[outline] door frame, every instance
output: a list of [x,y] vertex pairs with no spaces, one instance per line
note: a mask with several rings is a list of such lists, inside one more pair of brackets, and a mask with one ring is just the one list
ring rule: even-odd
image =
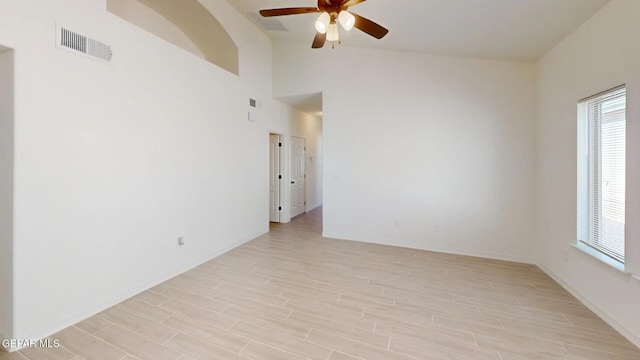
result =
[[288,188],[289,186],[289,215],[293,218],[293,197],[291,194],[293,187],[293,163],[296,159],[293,155],[294,138],[299,139],[303,141],[303,156],[302,163],[304,167],[303,172],[303,188],[302,193],[303,199],[303,211],[295,216],[305,214],[307,211],[306,199],[307,197],[307,183],[306,175],[307,171],[306,156],[306,147],[307,139],[304,137],[291,135],[290,137],[289,150],[289,167],[290,165]]
[[[273,163],[270,155],[270,148],[269,151],[269,175],[268,179],[269,203],[269,209],[271,206],[271,198],[270,194],[271,190],[271,175],[272,171],[276,170],[279,175],[278,184],[278,199],[277,199],[279,210],[278,221],[272,221],[271,217],[271,213],[269,210],[269,222],[279,223],[288,222],[284,215],[284,209],[283,182],[285,178],[283,163],[284,154],[283,151],[283,140],[284,136],[281,134],[270,132],[269,135],[269,146],[271,143],[271,136],[277,136],[279,145],[278,150],[278,159],[277,164]],[[277,169],[273,169],[275,165]]]

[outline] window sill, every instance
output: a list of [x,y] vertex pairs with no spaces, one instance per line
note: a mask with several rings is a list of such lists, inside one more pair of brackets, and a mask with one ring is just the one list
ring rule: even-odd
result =
[[577,249],[584,253],[617,270],[621,272],[626,274],[625,272],[625,268],[624,264],[605,255],[592,248],[581,243],[573,243],[572,246]]

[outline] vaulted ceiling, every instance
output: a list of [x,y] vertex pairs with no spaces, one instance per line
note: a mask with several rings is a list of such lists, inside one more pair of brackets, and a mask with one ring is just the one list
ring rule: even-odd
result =
[[[370,47],[445,55],[532,62],[536,61],[606,4],[610,0],[368,0],[355,6],[351,10],[384,26],[391,31],[383,40],[376,40],[355,29],[348,33],[340,29],[343,46]],[[271,38],[308,41],[310,46],[315,34],[314,23],[318,13],[277,17],[286,30],[264,30]],[[285,7],[316,7],[317,0],[229,0],[227,1],[255,23],[259,9]]]
[[[451,56],[469,57],[534,63],[603,7],[610,0],[366,0],[349,10],[372,20],[389,29],[389,34],[379,41],[355,29],[347,33],[340,27],[341,46],[363,47]],[[226,0],[233,6],[265,32],[272,39],[308,42],[310,48],[315,34],[314,22],[319,15],[314,13],[262,19],[258,12],[262,9],[292,7],[315,7],[318,0]],[[322,108],[322,94],[307,94],[279,100],[306,112],[319,113]],[[327,46],[313,51],[339,51]]]

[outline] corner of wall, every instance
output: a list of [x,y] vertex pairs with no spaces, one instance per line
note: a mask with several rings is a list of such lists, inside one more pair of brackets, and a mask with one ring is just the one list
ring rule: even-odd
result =
[[[639,298],[640,286],[626,274],[616,270],[612,271],[606,265],[586,254],[573,254],[571,244],[576,242],[576,133],[577,105],[580,99],[624,83],[630,88],[638,88],[640,52],[633,45],[640,27],[634,17],[640,10],[640,2],[629,0],[615,0],[607,3],[595,14],[541,58],[536,64],[536,203],[536,237],[534,252],[537,265],[546,273],[595,313],[636,345],[640,347],[640,312],[635,302],[620,300]],[[626,234],[628,239],[638,239],[640,207],[633,199],[638,199],[638,186],[627,186]],[[637,184],[640,177],[639,157],[640,146],[627,146],[627,184]],[[637,122],[627,122],[628,144],[637,144],[639,127]],[[627,253],[626,271],[632,270],[628,264],[640,262],[640,256]],[[633,106],[627,106],[627,119],[636,119],[640,110]]]
[[0,296],[0,334],[3,338],[9,338],[13,332],[14,291],[13,266],[13,225],[14,219],[13,215],[14,169],[14,119],[13,115],[14,93],[14,51],[6,50],[0,53],[0,174],[3,174],[0,178],[0,288],[2,292]]
[[555,273],[540,263],[536,265],[545,273],[577,299],[599,317],[630,341],[636,346],[640,347],[640,336],[632,332],[625,326],[610,316],[609,316],[607,312],[599,307],[577,290]]

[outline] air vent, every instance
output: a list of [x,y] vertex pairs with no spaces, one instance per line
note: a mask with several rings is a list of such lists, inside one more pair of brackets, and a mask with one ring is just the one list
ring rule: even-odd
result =
[[108,45],[86,36],[63,27],[59,27],[57,33],[57,47],[71,51],[75,53],[82,54],[90,58],[110,64],[112,56],[111,47]]
[[263,17],[258,13],[249,12],[249,14],[260,26],[266,30],[271,31],[289,31],[278,19],[271,17],[267,18]]

